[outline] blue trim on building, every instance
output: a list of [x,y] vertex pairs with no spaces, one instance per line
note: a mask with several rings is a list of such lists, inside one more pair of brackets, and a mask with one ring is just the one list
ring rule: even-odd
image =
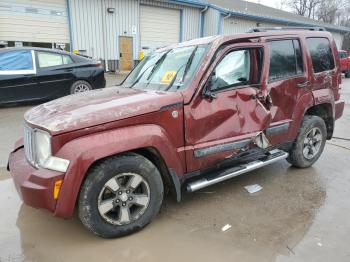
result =
[[201,12],[200,17],[200,37],[204,37],[204,27],[205,13],[203,12]]
[[180,9],[180,29],[179,42],[182,42],[184,38],[184,23],[183,19],[184,21],[183,16],[184,18],[183,11],[184,13],[183,9]]
[[218,24],[217,33],[218,35],[222,34],[222,13],[219,12],[218,15]]
[[71,17],[70,4],[70,0],[66,0],[67,7],[68,25],[70,40],[70,51],[73,51],[73,34]]
[[202,2],[189,0],[169,0],[169,2],[174,2],[172,3],[186,5],[197,7],[204,8],[210,5],[208,4],[206,4]]

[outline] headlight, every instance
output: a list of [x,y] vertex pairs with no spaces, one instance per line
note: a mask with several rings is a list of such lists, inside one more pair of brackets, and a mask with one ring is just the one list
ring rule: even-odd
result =
[[35,149],[36,155],[37,164],[41,166],[44,165],[46,160],[51,156],[51,138],[49,134],[43,131],[36,129],[34,132],[35,136],[35,140],[36,150]]
[[53,170],[62,172],[66,172],[70,163],[69,160],[64,159],[52,156],[51,145],[51,137],[47,132],[37,129],[34,132],[35,138],[34,136],[35,145],[36,161],[39,166],[45,168]]

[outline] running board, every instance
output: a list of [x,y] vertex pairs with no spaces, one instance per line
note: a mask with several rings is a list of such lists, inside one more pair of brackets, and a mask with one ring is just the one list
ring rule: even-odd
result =
[[226,170],[214,176],[199,179],[194,181],[187,184],[187,192],[193,192],[206,187],[226,180],[257,169],[264,166],[271,164],[280,160],[288,158],[288,153],[278,149],[268,151],[267,157],[261,160],[258,160],[237,166]]

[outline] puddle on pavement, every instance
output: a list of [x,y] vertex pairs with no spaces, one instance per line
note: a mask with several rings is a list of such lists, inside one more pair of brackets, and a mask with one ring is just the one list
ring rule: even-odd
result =
[[[326,196],[325,188],[319,180],[316,170],[312,168],[305,170],[293,169],[283,161],[251,174],[234,179],[186,196],[184,201],[179,204],[170,199],[166,201],[159,216],[141,232],[121,239],[107,240],[96,237],[87,231],[80,223],[76,216],[70,220],[64,220],[53,217],[47,212],[33,209],[22,204],[16,193],[8,174],[0,176],[9,178],[0,181],[1,228],[0,233],[0,261],[8,259],[12,261],[79,261],[104,260],[108,261],[128,259],[130,261],[173,260],[193,258],[205,261],[225,261],[239,257],[241,261],[253,261],[259,257],[259,261],[273,261],[277,254],[290,254],[288,248],[293,249],[305,235],[313,222],[315,214],[322,205]],[[263,190],[251,195],[244,190],[244,185],[257,183],[263,186]],[[228,223],[233,227],[229,230],[222,233],[221,228]]]

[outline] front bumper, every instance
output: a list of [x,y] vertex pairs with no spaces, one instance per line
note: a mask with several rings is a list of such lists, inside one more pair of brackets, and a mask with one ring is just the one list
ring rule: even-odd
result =
[[39,168],[38,170],[29,164],[25,157],[24,149],[23,147],[16,150],[10,154],[8,166],[14,182],[16,188],[18,192],[24,203],[35,208],[46,209],[53,213],[55,210],[57,200],[54,200],[53,195],[54,183],[58,180],[62,179],[65,173]]
[[343,114],[345,104],[344,101],[338,101],[336,102],[335,103],[335,120],[339,119]]

